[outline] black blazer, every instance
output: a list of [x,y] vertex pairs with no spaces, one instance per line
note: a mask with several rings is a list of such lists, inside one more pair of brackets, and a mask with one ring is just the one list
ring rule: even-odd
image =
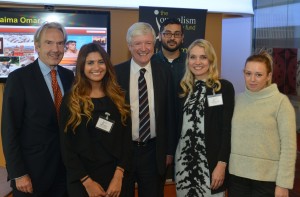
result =
[[[18,69],[10,74],[6,82],[3,99],[2,118],[2,133],[3,147],[9,179],[13,179],[24,175],[29,174],[31,178],[34,190],[45,190],[49,188],[55,180],[55,175],[61,170],[64,177],[64,169],[60,152],[58,121],[54,103],[42,73],[38,64],[38,60],[35,60],[34,62],[25,67]],[[58,65],[58,72],[63,86],[64,92],[67,92],[71,86],[74,76],[73,72]]]
[[[62,155],[67,170],[68,184],[68,189],[70,196],[83,196],[77,193],[84,193],[85,189],[81,184],[80,179],[87,175],[97,182],[106,190],[115,172],[116,166],[120,166],[126,171],[128,170],[131,164],[132,155],[131,138],[130,116],[125,127],[121,122],[121,115],[112,100],[107,97],[101,98],[102,107],[94,105],[94,110],[92,115],[93,119],[87,122],[87,117],[81,115],[82,121],[75,130],[75,134],[69,127],[66,133],[64,132],[65,126],[70,116],[70,111],[68,107],[69,99],[69,95],[66,95],[61,106],[60,127]],[[105,117],[105,111],[110,114],[109,119],[113,120],[114,124],[110,133],[96,129],[95,126],[98,120],[99,116]]]
[[[152,77],[154,93],[154,100],[156,131],[156,153],[157,165],[159,174],[164,175],[166,168],[166,155],[174,155],[175,149],[175,135],[176,129],[174,125],[175,120],[174,105],[174,91],[173,89],[171,72],[166,67],[162,65],[156,60],[151,60]],[[122,88],[126,91],[126,99],[129,104],[130,101],[130,92],[129,94],[130,86],[130,65],[131,59],[125,62],[115,66],[118,82]]]
[[[235,94],[233,86],[229,81],[220,79],[221,89],[214,94],[222,94],[223,105],[210,107],[209,108],[207,98],[205,102],[204,119],[205,143],[206,151],[209,169],[211,178],[212,173],[219,160],[227,163],[227,166],[224,184],[217,190],[212,190],[213,193],[217,193],[224,190],[227,186],[228,175],[228,165],[230,152],[231,140],[231,120],[233,115],[234,105],[234,98]],[[180,98],[180,116],[177,131],[178,134],[177,139],[179,139],[181,132],[183,122],[183,106],[187,98],[188,97]],[[205,96],[209,95],[213,95],[212,89],[207,87],[206,94]]]

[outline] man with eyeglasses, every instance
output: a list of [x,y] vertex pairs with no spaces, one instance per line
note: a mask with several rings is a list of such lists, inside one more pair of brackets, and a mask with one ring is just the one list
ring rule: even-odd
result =
[[166,66],[171,69],[173,80],[174,89],[177,94],[180,81],[185,73],[185,67],[186,53],[181,50],[183,42],[184,36],[183,30],[184,32],[183,26],[179,20],[175,18],[169,18],[162,23],[159,34],[159,40],[161,44],[161,48],[152,58],[156,59]]
[[[177,111],[180,107],[176,107],[179,103],[178,94],[179,88],[179,84],[185,72],[185,67],[186,53],[181,50],[183,42],[184,36],[183,30],[183,26],[178,19],[174,18],[169,18],[162,23],[159,34],[159,40],[161,44],[161,49],[157,53],[153,55],[152,59],[155,59],[170,70],[172,74],[173,89],[175,93],[174,97],[175,103],[175,109],[176,119],[175,124],[178,122],[178,116],[179,112]],[[173,178],[174,170],[173,165],[168,165],[170,166],[166,174],[166,178]],[[176,147],[175,145],[174,150],[175,152]],[[176,124],[174,128],[177,128]],[[176,137],[176,135],[174,129],[174,133]]]

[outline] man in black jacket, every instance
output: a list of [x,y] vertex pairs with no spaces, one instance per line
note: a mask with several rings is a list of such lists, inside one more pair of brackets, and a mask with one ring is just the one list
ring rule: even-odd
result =
[[[150,24],[140,22],[134,24],[128,29],[127,36],[127,44],[132,56],[130,60],[115,66],[119,84],[126,92],[126,99],[130,104],[131,108],[132,126],[132,143],[134,151],[134,155],[132,171],[130,171],[130,196],[134,197],[134,191],[135,181],[138,185],[138,194],[142,197],[158,197],[163,196],[163,191],[165,180],[164,175],[167,167],[172,162],[175,148],[173,139],[174,107],[172,79],[171,72],[157,61],[151,59],[154,52],[155,38],[155,33]],[[144,135],[140,133],[142,127],[141,123],[144,119],[140,117],[141,111],[140,106],[142,101],[139,100],[139,90],[138,85],[141,74],[145,78],[147,89],[147,99],[149,112],[150,120],[146,121],[149,125],[149,133],[144,141]],[[140,72],[144,69],[143,74]]]
[[[64,167],[62,162],[60,150],[58,120],[58,110],[55,106],[56,91],[53,88],[52,83],[55,78],[60,90],[60,98],[71,86],[74,77],[73,72],[58,65],[63,57],[64,51],[64,47],[67,37],[64,27],[58,23],[53,22],[43,24],[36,32],[34,38],[35,48],[39,56],[37,60],[25,67],[16,70],[9,75],[5,86],[2,111],[2,133],[3,147],[9,179],[10,179],[14,197],[36,196],[39,197],[57,197],[66,196],[66,176]],[[52,72],[56,73],[56,77],[51,78]]]

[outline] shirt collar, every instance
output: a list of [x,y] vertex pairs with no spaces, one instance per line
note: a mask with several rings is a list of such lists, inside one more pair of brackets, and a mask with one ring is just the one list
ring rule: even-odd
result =
[[132,58],[131,61],[131,69],[134,74],[140,73],[139,72],[141,68],[145,68],[147,72],[151,73],[151,62],[149,61],[147,65],[143,67],[139,66]]
[[[185,62],[186,57],[186,53],[185,53],[180,50],[180,54],[179,57],[175,58],[172,63],[179,62]],[[163,50],[161,50],[157,52],[161,59],[163,59],[164,62],[166,62],[170,63],[166,57],[164,55],[162,51]]]
[[[38,58],[38,63],[41,71],[43,75],[44,76],[45,76],[49,74],[51,70],[51,68],[45,64],[39,59]],[[55,65],[54,69],[57,70],[57,68]]]

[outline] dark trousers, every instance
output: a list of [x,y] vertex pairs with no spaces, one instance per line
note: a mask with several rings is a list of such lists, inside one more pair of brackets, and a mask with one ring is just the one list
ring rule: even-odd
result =
[[52,187],[47,191],[33,191],[33,193],[34,194],[24,193],[14,188],[13,191],[13,197],[65,197],[69,196],[67,194],[66,186],[65,184],[61,185],[56,184],[56,185]]
[[13,190],[13,197],[68,197],[67,190],[65,173],[63,169],[63,172],[59,171],[56,176],[55,180],[48,190],[44,191],[39,191],[39,189],[34,186],[33,187],[33,194],[25,193],[22,192],[16,189],[14,180],[12,180]]
[[274,197],[275,195],[275,186],[276,188],[275,182],[261,181],[254,180],[240,177],[232,175],[230,175],[229,183],[228,196],[231,197]]
[[148,143],[144,146],[139,146],[133,143],[134,149],[134,154],[133,167],[131,172],[128,177],[129,181],[129,186],[128,193],[130,197],[134,197],[135,182],[138,186],[138,197],[163,197],[164,185],[164,176],[159,175],[157,167],[156,152],[156,141],[151,141],[153,142]]

